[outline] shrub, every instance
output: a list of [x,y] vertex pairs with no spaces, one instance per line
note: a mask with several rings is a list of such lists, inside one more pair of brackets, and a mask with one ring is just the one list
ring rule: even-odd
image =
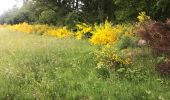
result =
[[[44,35],[50,35],[52,36],[61,38],[66,37],[72,35],[72,32],[67,29],[67,27],[54,27],[47,25],[39,25],[41,24],[31,25],[30,24],[23,22],[25,23],[22,23],[14,25],[8,25],[8,29],[9,27],[10,29],[25,33],[33,34]],[[3,26],[5,27],[4,24]]]
[[60,28],[56,28],[48,30],[45,34],[48,35],[61,38],[70,36],[71,34],[72,36],[72,32],[71,32],[66,28],[68,27],[62,27]]
[[105,46],[102,50],[97,52],[96,54],[98,63],[96,68],[97,70],[98,76],[103,79],[106,79],[110,77],[111,72],[113,72],[116,77],[120,79],[125,79],[131,81],[133,81],[132,80],[137,82],[147,80],[148,75],[146,69],[144,67],[140,66],[136,66],[134,61],[132,60],[136,57],[134,56],[130,56],[128,52],[133,51],[129,50],[126,50],[126,53],[125,50],[116,50],[115,47]]
[[20,32],[32,34],[32,33],[41,35],[47,31],[47,30],[51,29],[51,27],[47,25],[41,25],[37,24],[35,25],[31,25],[25,22],[23,23],[22,23],[14,25],[8,25],[8,29],[9,28],[13,30],[19,31]]
[[169,55],[170,53],[170,26],[169,21],[168,19],[166,23],[158,22],[154,22],[152,21],[146,22],[142,24],[141,25],[138,30],[137,34],[144,39],[148,41],[149,45],[152,47],[153,51],[154,51],[158,54],[165,54]]
[[163,63],[161,63],[156,66],[156,70],[160,75],[165,76],[170,76],[170,60],[168,60]]
[[88,38],[90,38],[92,36],[91,31],[92,31],[92,27],[89,25],[85,23],[80,23],[76,25],[77,29],[77,32],[75,34],[77,39]]
[[33,26],[28,24],[29,23],[23,22],[25,23],[22,23],[14,25],[9,26],[10,29],[14,30],[25,33],[33,33]]
[[95,25],[94,30],[92,32],[93,36],[91,37],[90,42],[96,45],[110,45],[114,44],[121,39],[122,36],[125,35],[133,36],[133,35],[135,28],[132,24],[128,23],[130,24],[118,24],[113,26],[112,23],[106,20],[104,24],[100,25]]
[[35,34],[44,35],[42,34],[47,33],[45,32],[49,30],[53,28],[47,25],[42,25],[36,24],[38,25],[32,25],[33,27],[33,31],[31,31]]
[[124,79],[122,78],[129,80],[130,81],[134,80],[132,81],[142,81],[147,80],[147,75],[146,70],[141,67],[137,68],[129,67],[131,68],[120,68],[117,70],[116,71],[118,77],[122,79]]
[[103,48],[102,49],[102,50],[97,52],[97,54],[96,52],[97,58],[99,62],[98,68],[101,68],[103,64],[104,65],[107,65],[108,68],[115,68],[121,65],[124,66],[131,64],[132,62],[130,58],[127,58],[123,55],[125,55],[124,53],[114,49],[115,48],[109,47],[105,47]]
[[96,52],[97,60],[98,61],[97,68],[98,76],[99,76],[104,79],[105,79],[110,77],[110,71],[111,69],[115,69],[115,71],[119,70],[121,68],[125,68],[132,63],[131,60],[132,59],[127,58],[121,54],[122,53],[117,54],[117,51],[114,49],[110,47],[104,47],[100,52],[100,50]]
[[92,33],[93,35],[91,39],[90,38],[91,43],[101,45],[108,45],[108,44],[110,45],[114,43],[118,38],[119,33],[122,33],[122,28],[121,26],[117,26],[113,27],[112,24],[113,23],[111,23],[106,20],[104,24],[102,25],[95,25],[94,30]]
[[123,49],[127,49],[129,47],[133,48],[137,46],[137,44],[138,38],[134,36],[128,35],[123,35],[117,43],[117,47],[121,50]]

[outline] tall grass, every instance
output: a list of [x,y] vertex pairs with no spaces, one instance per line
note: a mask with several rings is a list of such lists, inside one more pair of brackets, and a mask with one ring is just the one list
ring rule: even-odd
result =
[[[23,34],[7,30],[8,29],[1,29],[0,32],[0,100],[34,100],[32,99],[40,100],[170,100],[170,80],[160,77],[154,73],[148,78],[148,80],[136,83],[137,82],[130,81],[123,79],[118,79],[114,77],[114,72],[108,80],[103,80],[98,78],[95,67],[97,63],[93,54],[93,52],[97,47],[93,46],[84,40],[79,41],[71,38],[63,39],[58,39],[51,37],[46,37],[34,35]],[[151,56],[146,56],[147,57],[140,58],[136,60],[136,66],[152,67],[154,66],[154,62],[148,58],[155,59]]]

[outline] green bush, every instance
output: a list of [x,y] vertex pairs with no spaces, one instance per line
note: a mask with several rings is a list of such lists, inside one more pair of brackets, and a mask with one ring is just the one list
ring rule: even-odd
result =
[[125,49],[130,47],[131,48],[137,47],[137,43],[138,39],[137,37],[133,37],[128,35],[123,35],[120,40],[120,42],[119,40],[117,44],[118,46],[118,47],[120,50]]

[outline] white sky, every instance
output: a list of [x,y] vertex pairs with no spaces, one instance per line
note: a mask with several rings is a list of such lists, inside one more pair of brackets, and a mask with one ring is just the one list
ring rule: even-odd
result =
[[19,0],[0,0],[0,15],[5,11],[11,8],[16,5],[18,6],[16,7],[21,7],[22,6],[22,2]]

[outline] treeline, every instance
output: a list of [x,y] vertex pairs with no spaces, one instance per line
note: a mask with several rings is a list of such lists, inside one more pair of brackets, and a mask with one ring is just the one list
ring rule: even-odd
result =
[[164,20],[169,17],[170,17],[170,0],[23,0],[24,2],[23,6],[21,8],[17,8],[15,7],[9,10],[2,15],[0,17],[0,23],[3,24],[16,24],[21,22],[38,23],[56,25],[66,25],[71,26],[78,22],[98,23],[102,22],[106,19],[116,23],[118,22],[122,22],[131,21],[135,19],[139,12],[144,11],[153,19],[158,20]]

